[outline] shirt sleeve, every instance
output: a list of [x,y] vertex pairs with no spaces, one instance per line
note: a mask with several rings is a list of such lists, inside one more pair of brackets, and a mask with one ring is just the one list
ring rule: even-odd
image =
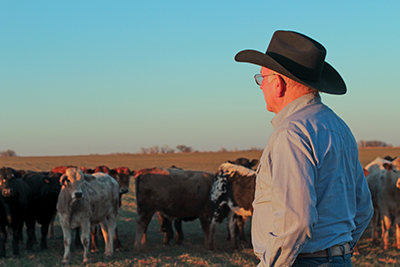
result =
[[283,130],[277,136],[272,149],[271,162],[272,162],[271,201],[273,213],[273,231],[269,233],[270,237],[265,251],[262,257],[260,265],[273,266],[291,266],[296,258],[297,255],[311,237],[314,227],[318,219],[316,205],[316,193],[314,187],[317,173],[317,169],[313,155],[312,148],[305,138],[295,132],[287,130]]
[[354,239],[350,243],[351,249],[355,246],[357,242],[368,225],[373,215],[373,207],[372,203],[371,194],[360,163],[357,164],[358,168],[356,186],[356,200],[357,210],[355,218],[355,222],[356,228],[352,233],[352,238]]

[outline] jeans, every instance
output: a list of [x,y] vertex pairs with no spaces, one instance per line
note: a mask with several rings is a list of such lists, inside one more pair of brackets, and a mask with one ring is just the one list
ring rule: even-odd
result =
[[297,258],[292,266],[293,267],[352,267],[351,254],[346,254],[348,255],[340,256],[335,256],[331,257],[331,262],[328,257],[324,258],[323,257],[319,258]]

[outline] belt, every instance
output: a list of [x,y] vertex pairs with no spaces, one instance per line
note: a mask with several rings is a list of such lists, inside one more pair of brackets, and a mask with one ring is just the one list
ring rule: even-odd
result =
[[[342,246],[343,245],[336,245],[329,248],[322,251],[318,251],[313,253],[301,253],[297,255],[297,258],[314,258],[329,257],[329,249],[331,250],[331,256],[342,256],[347,254],[352,253],[349,243],[347,243]],[[344,253],[343,250],[343,246],[344,248]]]

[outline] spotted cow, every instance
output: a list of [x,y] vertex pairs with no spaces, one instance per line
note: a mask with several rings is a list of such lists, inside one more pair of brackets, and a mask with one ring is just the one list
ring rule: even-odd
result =
[[211,218],[209,238],[209,247],[215,247],[214,237],[217,223],[221,223],[226,217],[228,220],[228,226],[233,249],[238,249],[238,242],[237,233],[239,232],[238,223],[238,218],[242,217],[246,218],[252,215],[253,210],[252,203],[254,199],[255,187],[256,172],[248,168],[227,162],[220,165],[218,174],[214,179],[210,195],[210,208]]

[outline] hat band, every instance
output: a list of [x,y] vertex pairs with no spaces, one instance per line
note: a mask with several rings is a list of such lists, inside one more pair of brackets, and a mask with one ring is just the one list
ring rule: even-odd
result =
[[[322,73],[323,65],[312,68],[309,68],[279,54],[277,54],[273,52],[266,52],[266,54],[267,54],[287,70],[295,76],[300,79],[315,82],[319,81],[321,77]],[[322,65],[319,63],[317,63],[313,65]],[[324,64],[324,62],[321,63]]]

